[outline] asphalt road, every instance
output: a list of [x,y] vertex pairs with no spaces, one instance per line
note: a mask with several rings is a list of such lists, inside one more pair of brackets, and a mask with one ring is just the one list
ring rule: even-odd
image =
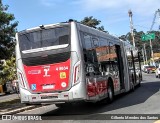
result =
[[[92,122],[97,123],[101,122],[122,123],[129,123],[133,122],[140,123],[142,122],[147,123],[152,123],[158,120],[155,119],[147,120],[107,120],[103,117],[110,117],[111,115],[116,116],[121,116],[121,114],[125,114],[127,115],[131,114],[133,117],[133,114],[144,114],[160,114],[160,86],[160,79],[156,78],[154,74],[146,74],[144,73],[142,82],[141,87],[136,88],[134,92],[132,92],[118,96],[114,101],[112,104],[101,104],[103,103],[95,104],[90,104],[82,102],[67,106],[68,107],[62,108],[58,108],[54,107],[52,108],[54,109],[47,113],[43,114],[42,119],[44,119],[43,121],[39,121],[40,123],[43,122],[48,123],[49,121],[47,120],[52,120],[52,122],[57,123],[78,123],[76,122],[81,123],[81,122],[85,123]],[[103,115],[103,114],[107,114],[108,115]]]
[[[146,74],[144,73],[142,82],[141,87],[135,88],[137,89],[133,92],[125,94],[118,96],[112,104],[106,104],[108,105],[100,104],[90,104],[84,103],[74,104],[64,108],[58,108],[52,111],[45,114],[46,118],[45,119],[65,119],[76,120],[74,119],[81,120],[92,120],[99,119],[103,120],[103,117],[106,115],[98,115],[101,114],[116,114],[113,116],[120,114],[160,114],[160,107],[159,109],[160,103],[160,79],[156,78],[155,79],[155,74]],[[148,120],[144,122],[152,122],[156,121],[156,119],[154,120]],[[118,122],[116,121],[118,120],[113,120],[109,122]],[[118,121],[119,122],[123,122],[125,121],[119,120]],[[128,119],[127,121],[124,122],[128,122]],[[138,122],[142,122],[142,119],[141,121]]]

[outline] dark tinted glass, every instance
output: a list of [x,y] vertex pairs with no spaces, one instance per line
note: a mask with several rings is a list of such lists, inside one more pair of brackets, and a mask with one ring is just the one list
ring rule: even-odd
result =
[[70,28],[69,26],[65,26],[63,27],[59,27],[48,29],[44,29],[33,32],[27,33],[19,34],[19,42],[21,51],[26,50],[34,49],[39,48],[45,47],[58,45],[69,44],[70,34]]

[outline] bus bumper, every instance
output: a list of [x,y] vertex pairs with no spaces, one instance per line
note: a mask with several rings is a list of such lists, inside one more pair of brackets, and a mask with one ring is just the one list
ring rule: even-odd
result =
[[44,103],[54,103],[54,102],[56,103],[61,102],[59,103],[64,102],[72,102],[80,100],[84,100],[85,97],[75,98],[74,97],[73,92],[63,92],[57,93],[59,92],[55,93],[57,92],[53,93],[49,93],[35,94],[30,93],[29,91],[21,88],[20,92],[21,96],[21,103],[37,104]]

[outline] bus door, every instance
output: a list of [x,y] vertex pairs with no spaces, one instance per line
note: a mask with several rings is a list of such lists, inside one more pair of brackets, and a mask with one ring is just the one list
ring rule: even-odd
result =
[[121,49],[119,45],[115,45],[116,49],[117,58],[117,62],[119,71],[120,83],[120,88],[123,89],[124,89],[124,69],[123,58],[121,54],[122,50],[121,52]]
[[132,81],[134,84],[134,86],[137,80],[136,74],[135,63],[135,58],[133,54],[133,51],[131,51],[132,64],[132,69],[133,67],[132,71],[133,69]]
[[142,53],[138,52],[138,60],[139,66],[140,76],[139,80],[140,79],[141,82],[142,80],[142,76],[141,63],[141,54]]

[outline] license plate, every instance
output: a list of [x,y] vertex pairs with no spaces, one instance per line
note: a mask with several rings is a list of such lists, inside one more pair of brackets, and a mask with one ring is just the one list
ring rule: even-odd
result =
[[54,89],[55,86],[53,85],[44,85],[43,84],[42,89]]
[[41,99],[49,99],[54,98],[58,98],[58,96],[42,96]]

